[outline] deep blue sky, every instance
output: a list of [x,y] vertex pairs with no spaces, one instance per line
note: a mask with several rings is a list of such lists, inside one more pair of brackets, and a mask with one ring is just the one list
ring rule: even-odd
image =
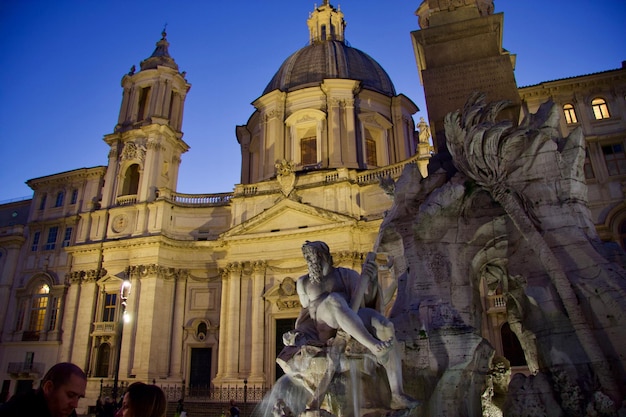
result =
[[[307,17],[315,1],[303,0],[154,1],[138,0],[0,0],[0,185],[0,202],[33,194],[25,180],[80,168],[107,164],[108,148],[101,138],[112,132],[117,120],[122,94],[120,82],[123,75],[152,53],[166,22],[171,54],[192,85],[186,102],[183,126],[184,139],[192,147],[182,158],[178,192],[197,193],[229,192],[240,179],[240,153],[235,134],[235,127],[246,123],[253,111],[251,104],[259,96],[285,58],[308,43]],[[519,86],[618,68],[626,57],[626,0],[495,0],[496,12],[504,12],[504,47],[517,56],[516,78]],[[421,0],[345,0],[338,3],[347,20],[346,37],[350,44],[375,58],[388,72],[397,90],[412,99],[422,109],[415,117],[427,117],[409,32],[419,29],[414,13]]]

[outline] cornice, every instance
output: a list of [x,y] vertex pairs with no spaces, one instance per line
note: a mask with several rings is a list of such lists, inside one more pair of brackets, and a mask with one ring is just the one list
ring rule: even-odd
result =
[[36,190],[51,186],[57,186],[61,185],[63,189],[68,189],[72,187],[74,181],[105,177],[106,170],[106,166],[97,166],[90,168],[84,168],[55,174],[48,176],[31,179],[27,181],[27,185],[34,190]]
[[72,214],[72,215],[56,217],[40,220],[30,221],[27,226],[31,229],[37,229],[47,227],[54,225],[69,225],[74,226],[79,223],[80,218],[80,214]]
[[595,87],[599,85],[606,85],[611,88],[614,88],[615,84],[621,81],[626,85],[626,70],[614,70],[598,73],[554,80],[545,81],[540,83],[528,86],[523,86],[518,88],[519,94],[525,96],[530,94],[539,95],[548,95],[552,91],[557,91],[565,89],[570,89],[578,92],[583,89]]

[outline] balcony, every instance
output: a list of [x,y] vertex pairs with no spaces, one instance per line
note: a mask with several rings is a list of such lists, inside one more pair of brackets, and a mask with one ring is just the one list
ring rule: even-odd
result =
[[492,295],[487,297],[488,304],[487,311],[489,313],[498,313],[506,311],[506,299],[504,295],[500,294],[495,294],[497,295]]
[[116,202],[118,206],[123,206],[132,205],[136,203],[138,199],[138,197],[135,193],[134,195],[125,195],[117,197]]
[[95,322],[93,331],[92,336],[115,335],[118,323],[113,321],[111,322]]
[[36,363],[24,362],[9,362],[7,370],[7,373],[13,376],[26,377],[31,377],[35,379],[39,379],[43,376],[45,367],[44,363],[34,362]]

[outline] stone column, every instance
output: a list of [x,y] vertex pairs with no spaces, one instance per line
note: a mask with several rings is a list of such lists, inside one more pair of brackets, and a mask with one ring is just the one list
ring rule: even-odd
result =
[[[73,273],[70,273],[68,277],[70,284],[65,297],[64,304],[63,322],[76,324],[77,322],[78,310],[80,301],[81,287],[81,282],[84,276],[84,271],[77,271]],[[72,356],[73,340],[73,336],[71,329],[69,333],[65,335],[64,339],[68,342],[62,344],[59,350],[59,361],[71,361]],[[76,329],[75,325],[69,327],[72,329]],[[77,364],[82,366],[85,364]]]
[[[341,143],[341,128],[340,117],[341,109],[339,100],[329,97],[328,100],[328,132],[326,144],[328,154],[328,160],[331,167],[342,166]],[[319,155],[317,159],[321,159]]]
[[187,280],[189,275],[187,270],[181,270],[176,278],[174,301],[174,308],[172,322],[172,337],[170,358],[171,358],[169,373],[171,377],[182,381],[184,375],[182,362],[183,352],[183,325],[186,306],[186,302]]
[[229,277],[230,281],[228,298],[227,313],[224,317],[228,317],[228,333],[229,339],[227,342],[227,347],[229,354],[226,359],[226,378],[230,378],[237,379],[238,375],[239,340],[240,306],[241,283],[242,265],[238,263],[233,263],[229,265]]
[[343,125],[345,130],[341,132],[342,159],[344,167],[358,168],[358,155],[363,153],[363,146],[357,147],[357,139],[354,109],[354,99],[349,99],[347,98],[342,100],[341,104]]
[[214,382],[215,386],[220,384],[225,373],[226,353],[226,342],[228,339],[228,328],[222,324],[222,318],[225,317],[228,291],[228,271],[224,268],[220,268],[219,272],[220,272],[222,281],[221,294],[219,331],[218,358],[218,368]]
[[242,266],[238,261],[227,265],[222,271],[222,292],[220,318],[220,333],[218,359],[218,373],[215,380],[216,385],[238,381],[239,334],[240,308],[240,295]]
[[264,366],[265,330],[264,304],[263,293],[265,281],[265,272],[267,267],[267,263],[263,261],[253,262],[252,285],[252,312],[251,316],[252,320],[251,364],[250,373],[248,380],[250,385],[262,385],[265,381]]
[[[68,319],[74,324],[71,328],[58,326],[59,331],[64,328],[63,339],[67,339],[72,347],[68,347],[69,357],[62,359],[79,364],[82,368],[87,365],[90,357],[91,347],[91,343],[90,330],[93,324],[96,305],[97,284],[96,283],[106,271],[93,269],[85,272],[82,280],[78,282],[73,282],[69,289],[75,288],[74,294],[77,296],[76,303],[75,316]],[[63,314],[62,322],[67,323],[71,323]]]

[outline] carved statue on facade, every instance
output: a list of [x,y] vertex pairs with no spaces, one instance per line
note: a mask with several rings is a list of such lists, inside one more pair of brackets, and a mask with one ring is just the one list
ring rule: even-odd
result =
[[420,120],[417,126],[419,131],[419,142],[422,143],[429,143],[429,140],[431,136],[431,131],[429,126],[425,121],[423,117],[420,117]]

